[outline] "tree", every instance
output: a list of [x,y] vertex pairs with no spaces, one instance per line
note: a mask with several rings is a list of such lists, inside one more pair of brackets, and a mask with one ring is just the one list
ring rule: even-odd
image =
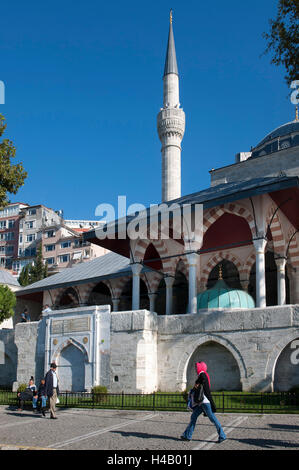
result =
[[21,272],[18,280],[20,284],[24,287],[28,285],[43,279],[48,276],[47,264],[44,264],[42,254],[42,246],[40,243],[34,263],[35,264],[28,264],[24,266]]
[[47,266],[44,264],[42,254],[42,245],[40,244],[37,251],[37,255],[34,264],[30,266],[29,273],[30,280],[30,284],[34,282],[36,282],[43,279],[47,276]]
[[263,36],[268,42],[268,43],[265,53],[273,52],[271,63],[277,66],[283,65],[286,71],[285,79],[288,85],[293,81],[299,78],[298,74],[299,70],[299,4],[298,0],[279,0],[277,16],[275,20],[269,19],[270,33],[264,33]]
[[14,315],[14,308],[16,304],[16,297],[15,293],[11,291],[11,290],[8,286],[0,285],[0,322],[1,324],[4,320],[8,319]]
[[29,270],[31,266],[32,265],[28,264],[27,265],[23,267],[18,280],[19,284],[24,287],[30,284],[30,279]]
[[[22,162],[14,165],[10,162],[15,157],[16,153],[16,149],[11,141],[7,139],[3,139],[0,143],[0,210],[8,204],[7,193],[16,194],[20,187],[23,186],[25,180],[27,176],[27,172],[24,170]],[[0,113],[0,138],[1,138],[6,128],[5,120],[4,116]]]

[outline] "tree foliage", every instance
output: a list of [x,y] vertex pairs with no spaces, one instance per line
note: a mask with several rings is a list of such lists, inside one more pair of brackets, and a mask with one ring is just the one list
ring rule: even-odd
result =
[[8,319],[14,315],[14,308],[16,304],[16,297],[15,293],[11,291],[11,290],[8,286],[0,285],[0,322],[1,324],[4,320]]
[[[9,203],[8,202],[7,193],[16,194],[20,187],[23,186],[25,178],[27,177],[27,173],[24,169],[22,163],[12,164],[12,159],[15,158],[16,152],[13,142],[8,139],[3,139],[0,143],[0,209]],[[1,138],[6,128],[5,120],[4,116],[0,113],[0,138]]]
[[277,66],[282,65],[286,71],[285,79],[288,85],[293,81],[299,78],[299,4],[298,0],[278,0],[278,10],[276,19],[269,19],[270,31],[271,32],[263,34],[268,43],[265,53],[273,52],[271,63]]
[[43,279],[48,276],[47,264],[44,264],[42,254],[42,245],[39,245],[34,263],[35,264],[28,264],[24,266],[21,272],[18,280],[21,286],[26,286],[33,283]]

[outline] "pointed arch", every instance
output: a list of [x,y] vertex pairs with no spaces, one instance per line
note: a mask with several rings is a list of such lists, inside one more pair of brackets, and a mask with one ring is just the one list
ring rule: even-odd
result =
[[160,256],[163,268],[163,272],[173,275],[174,269],[173,263],[171,259],[165,259],[168,255],[168,251],[166,246],[163,240],[159,239],[160,240],[145,240],[139,239],[135,247],[134,254],[134,258],[136,262],[137,258],[139,261],[143,261],[146,250],[151,243],[154,246]]
[[251,231],[253,237],[255,233],[255,227],[254,218],[250,211],[246,208],[238,204],[234,203],[229,204],[224,204],[219,206],[215,208],[210,209],[204,214],[203,223],[203,233],[205,234],[209,227],[213,224],[225,213],[229,213],[244,218],[247,222]]
[[236,267],[240,275],[240,271],[242,267],[242,263],[240,259],[234,254],[230,252],[220,252],[216,254],[210,257],[210,258],[204,267],[202,271],[202,275],[200,281],[202,285],[206,285],[208,281],[209,276],[213,268],[218,265],[221,261],[226,260],[232,262]]
[[54,351],[52,357],[51,362],[55,362],[59,365],[59,357],[61,353],[64,349],[70,345],[72,345],[78,349],[80,350],[84,357],[84,362],[89,362],[89,359],[88,352],[82,343],[71,337],[64,341],[60,344],[58,346]]

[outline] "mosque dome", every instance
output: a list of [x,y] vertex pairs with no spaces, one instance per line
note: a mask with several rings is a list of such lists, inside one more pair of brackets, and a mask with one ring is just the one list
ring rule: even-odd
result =
[[212,309],[223,308],[230,309],[237,308],[241,309],[246,308],[255,308],[255,303],[252,297],[246,292],[242,290],[231,288],[227,285],[223,279],[219,279],[215,285],[210,289],[198,294],[197,299],[197,310],[202,309]]
[[297,146],[299,145],[299,120],[296,118],[294,121],[283,124],[266,135],[256,147],[252,149],[252,153],[251,157],[257,157],[272,153],[281,150]]

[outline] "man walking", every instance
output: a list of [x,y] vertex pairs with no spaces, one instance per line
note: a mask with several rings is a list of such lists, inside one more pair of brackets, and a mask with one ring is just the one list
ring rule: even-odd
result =
[[50,418],[53,419],[57,419],[56,414],[56,406],[57,398],[59,394],[58,378],[56,372],[56,367],[57,367],[55,363],[51,363],[50,368],[45,377],[45,386],[46,394],[49,398],[50,410]]

